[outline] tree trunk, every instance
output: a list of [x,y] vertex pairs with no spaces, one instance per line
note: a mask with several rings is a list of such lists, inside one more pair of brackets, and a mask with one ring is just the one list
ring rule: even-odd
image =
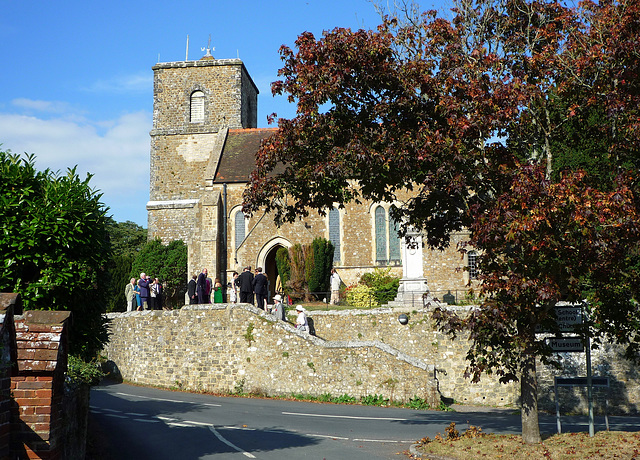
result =
[[541,442],[538,417],[538,402],[537,400],[538,392],[535,355],[525,351],[521,360],[521,404],[522,408],[521,412],[522,434],[523,441],[528,444],[533,444]]

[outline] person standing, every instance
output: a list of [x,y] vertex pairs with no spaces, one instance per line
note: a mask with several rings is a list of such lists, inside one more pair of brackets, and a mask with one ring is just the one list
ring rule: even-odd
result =
[[228,283],[228,290],[227,294],[228,296],[228,302],[231,303],[236,303],[238,299],[237,292],[237,288],[236,281],[238,277],[238,273],[234,270],[232,277],[232,281]]
[[212,284],[212,279],[207,276],[206,280],[205,299],[205,303],[209,304],[212,303],[211,300]]
[[155,303],[154,307],[158,310],[162,310],[163,308],[163,287],[159,279],[155,277],[153,286],[155,290]]
[[256,270],[256,274],[253,280],[253,292],[255,293],[256,299],[257,307],[266,311],[266,306],[268,291],[268,280],[266,276],[262,273],[262,268],[257,266]]
[[127,312],[133,311],[134,307],[136,303],[136,295],[135,291],[136,279],[131,277],[130,282],[125,286],[125,295],[127,303]]
[[134,288],[136,299],[136,303],[137,307],[136,310],[138,311],[142,311],[142,305],[140,295],[140,288],[136,281],[136,283]]
[[141,273],[138,281],[138,285],[140,289],[140,296],[141,306],[143,310],[149,310],[150,287],[149,289],[150,284],[149,279],[145,273]]
[[342,281],[339,275],[336,270],[332,267],[330,279],[331,293],[331,304],[336,305],[339,303],[340,292],[340,288]]
[[253,304],[253,282],[254,276],[251,272],[251,266],[246,266],[238,278],[238,282],[240,293],[240,302]]
[[285,315],[284,306],[282,303],[282,299],[280,295],[276,294],[274,297],[274,304],[271,312],[274,317],[278,320],[280,320],[284,321],[285,319]]
[[149,302],[149,309],[151,310],[155,310],[157,309],[156,304],[156,299],[157,293],[155,285],[155,280],[154,278],[150,278],[150,282],[149,289],[150,293]]
[[206,296],[207,288],[207,278],[208,272],[206,268],[204,268],[197,278],[197,285],[196,290],[199,304],[204,304],[207,300]]
[[193,275],[191,280],[188,283],[188,290],[189,304],[196,304],[198,303],[196,287],[197,285],[196,281],[197,277],[196,275]]
[[223,298],[222,285],[220,279],[221,278],[216,278],[214,284],[213,293],[214,291],[213,299],[213,303],[221,303],[223,302]]
[[296,328],[301,331],[307,332],[308,330],[308,323],[306,314],[305,309],[301,306],[303,305],[297,305],[295,310],[299,313],[298,314],[296,321]]

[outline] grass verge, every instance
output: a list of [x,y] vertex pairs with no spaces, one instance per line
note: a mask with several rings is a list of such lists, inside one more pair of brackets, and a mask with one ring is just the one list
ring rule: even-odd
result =
[[514,459],[541,460],[630,459],[640,459],[640,432],[626,432],[604,431],[596,433],[594,437],[589,437],[588,433],[568,433],[550,436],[544,439],[542,443],[533,445],[524,443],[520,435],[499,435],[482,433],[480,429],[472,426],[464,434],[459,435],[453,423],[445,430],[445,435],[439,435],[433,440],[423,438],[416,449],[423,459],[435,458],[448,459]]

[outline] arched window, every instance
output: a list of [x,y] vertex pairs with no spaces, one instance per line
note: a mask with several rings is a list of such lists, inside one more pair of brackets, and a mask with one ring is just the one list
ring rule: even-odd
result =
[[190,121],[193,123],[197,123],[204,122],[204,93],[201,91],[195,91],[191,94],[190,105]]
[[386,211],[382,206],[378,206],[375,210],[375,235],[376,257],[376,263],[387,263],[387,232]]
[[340,214],[338,209],[332,208],[329,212],[329,239],[334,247],[334,251],[333,262],[339,262],[340,260],[340,219]]
[[242,210],[238,210],[234,215],[235,237],[235,249],[237,250],[244,240],[246,236],[246,224],[245,220],[246,220],[245,216]]
[[477,279],[478,274],[477,265],[477,255],[476,251],[471,251],[467,253],[467,263],[469,275],[469,279]]
[[392,216],[392,211],[395,206],[392,206],[389,213],[389,262],[401,262],[401,252],[400,239],[398,233],[399,227],[398,223]]

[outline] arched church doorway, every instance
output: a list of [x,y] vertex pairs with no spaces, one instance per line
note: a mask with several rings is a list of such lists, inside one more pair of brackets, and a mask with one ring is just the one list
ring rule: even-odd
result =
[[284,247],[286,247],[280,244],[276,244],[269,250],[265,258],[264,271],[268,278],[269,282],[269,299],[271,304],[272,302],[271,300],[276,293],[276,285],[278,277],[278,273],[276,263],[276,254],[279,249]]

